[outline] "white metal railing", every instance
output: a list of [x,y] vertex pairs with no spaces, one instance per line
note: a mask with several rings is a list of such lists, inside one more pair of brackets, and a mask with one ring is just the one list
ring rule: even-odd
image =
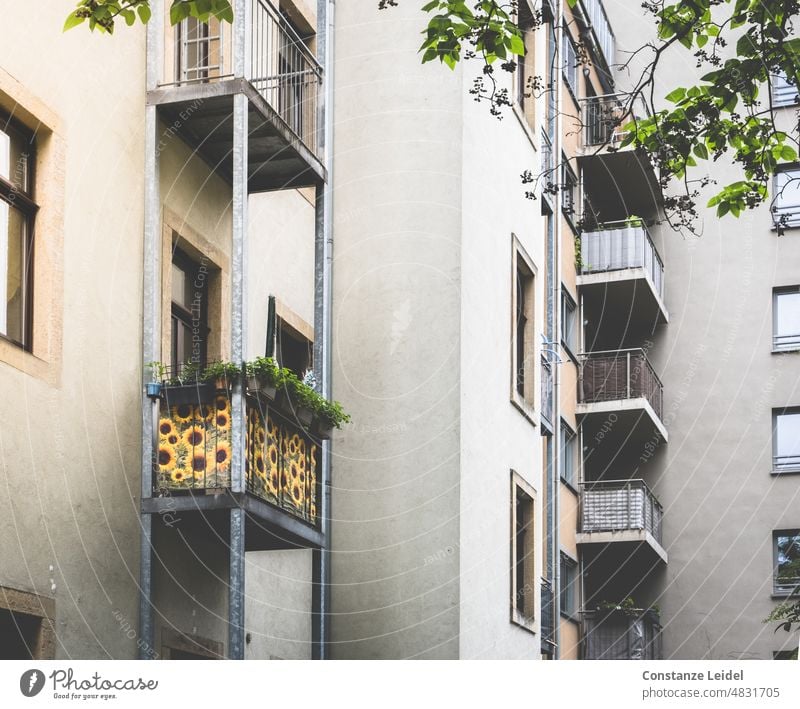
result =
[[613,222],[603,223],[593,230],[583,232],[581,236],[581,257],[582,261],[581,272],[586,274],[636,268],[643,268],[650,278],[659,296],[663,296],[664,266],[647,228],[641,220],[629,220],[622,222]]
[[586,532],[621,531],[630,530],[645,530],[651,533],[658,543],[662,543],[662,528],[663,510],[658,500],[642,479],[599,481],[582,483],[580,503],[581,513],[581,531]]
[[610,66],[614,64],[615,60],[615,38],[609,21],[603,6],[601,0],[582,0],[585,15],[590,25],[597,45],[603,55],[607,65]]
[[633,106],[629,108],[631,97],[623,93],[616,93],[597,96],[584,97],[579,100],[581,112],[581,122],[583,126],[583,141],[585,147],[596,147],[605,146],[618,148],[624,137],[623,126],[633,120],[646,118],[651,114],[644,97],[638,96],[633,102]]

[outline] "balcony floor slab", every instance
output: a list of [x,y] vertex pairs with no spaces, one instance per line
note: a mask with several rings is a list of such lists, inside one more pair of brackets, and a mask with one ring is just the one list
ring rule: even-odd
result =
[[581,545],[633,544],[639,546],[644,545],[652,551],[664,564],[668,564],[668,555],[666,551],[656,539],[651,532],[643,529],[630,529],[625,530],[586,532],[581,532],[576,535],[576,544]]

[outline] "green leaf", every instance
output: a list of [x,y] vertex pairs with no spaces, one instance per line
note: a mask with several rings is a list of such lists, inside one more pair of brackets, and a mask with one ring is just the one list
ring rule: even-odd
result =
[[516,34],[511,34],[509,40],[510,38],[510,51],[517,55],[524,56],[525,52],[525,46],[523,41],[521,37]]
[[686,95],[686,89],[682,87],[678,87],[672,91],[665,97],[667,101],[674,103],[678,103],[684,99]]
[[76,13],[77,11],[70,14],[66,19],[63,29],[64,32],[77,26],[83,23],[86,18],[82,16],[78,16]]
[[707,161],[708,157],[708,152],[706,147],[703,143],[699,143],[694,146],[694,152],[696,156]]
[[141,23],[147,24],[150,19],[152,14],[150,6],[146,4],[142,4],[138,6],[137,10]]

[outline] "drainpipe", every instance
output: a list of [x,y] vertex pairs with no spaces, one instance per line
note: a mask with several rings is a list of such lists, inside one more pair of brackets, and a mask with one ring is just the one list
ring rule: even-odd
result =
[[[333,60],[334,0],[318,0],[317,11],[318,26],[317,41],[317,57],[323,71],[323,92],[318,118],[318,146],[327,170],[327,182],[317,186],[315,206],[315,259],[314,366],[321,393],[327,399],[331,399],[332,329],[332,263],[333,235],[332,222],[333,142]],[[312,624],[312,659],[328,659],[330,643],[330,507],[331,441],[323,441],[321,455],[321,497],[319,509],[323,542],[322,548],[313,551],[312,601],[314,620]]]
[[[560,424],[560,366],[556,363],[554,367],[553,380],[553,416],[554,440],[551,477],[552,491],[553,526],[551,553],[553,568],[554,659],[559,659],[560,653],[560,525],[559,496],[560,478],[559,474],[561,429]],[[558,0],[556,4],[556,17],[553,24],[556,29],[556,43],[554,81],[556,89],[554,105],[556,124],[553,149],[556,158],[555,165],[560,165],[563,124],[561,112],[561,94],[563,87],[561,63],[564,29],[562,25],[563,15],[563,0]],[[552,293],[553,301],[554,341],[560,341],[561,321],[560,295],[561,287],[561,243],[563,228],[563,221],[558,198],[554,206],[555,234],[551,268],[553,274]]]

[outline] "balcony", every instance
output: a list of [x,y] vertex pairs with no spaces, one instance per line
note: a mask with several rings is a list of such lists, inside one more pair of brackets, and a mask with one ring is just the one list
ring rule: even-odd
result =
[[318,474],[320,452],[319,439],[296,419],[290,403],[278,394],[273,401],[250,395],[246,396],[245,448],[244,459],[246,493],[235,494],[231,489],[231,467],[234,445],[232,434],[232,410],[230,389],[209,384],[166,386],[160,404],[153,496],[142,501],[146,512],[206,512],[238,506],[243,507],[254,530],[251,536],[257,545],[259,537],[268,546],[278,540],[306,546],[318,544],[321,538],[317,508],[320,493]]
[[629,444],[638,445],[652,440],[654,445],[669,438],[662,419],[663,411],[663,386],[642,349],[587,352],[579,356],[578,404],[575,412],[584,419],[584,442],[593,436],[596,442],[608,443],[607,448],[619,450]]
[[668,563],[667,554],[662,545],[662,523],[663,513],[661,505],[643,480],[604,480],[582,483],[580,498],[580,530],[576,541],[580,544],[619,544],[645,548],[651,552],[648,565],[659,560]]
[[668,323],[668,314],[664,301],[664,265],[647,228],[642,220],[629,220],[622,222],[601,224],[581,234],[581,272],[577,281],[585,300],[588,321],[598,330],[607,330],[606,326],[615,323],[600,323],[606,319],[624,322],[625,331],[618,334],[622,336],[634,329],[650,332],[655,325]]
[[655,212],[663,200],[657,174],[646,152],[620,146],[624,135],[623,127],[630,121],[647,117],[649,112],[646,102],[637,99],[629,113],[630,96],[624,94],[609,94],[580,99],[580,115],[583,137],[579,159],[582,165],[584,188],[589,201],[597,212],[598,219],[605,222],[623,219],[632,214],[646,215]]
[[599,610],[585,612],[584,660],[662,660],[661,629],[658,613],[651,609]]
[[[158,106],[161,119],[167,126],[162,141],[177,133],[208,163],[226,179],[232,180],[233,100],[236,94],[245,94],[248,102],[248,178],[250,192],[282,188],[309,186],[326,179],[317,133],[323,70],[306,44],[269,0],[249,0],[244,32],[236,33],[230,24],[213,20],[206,25],[189,18],[166,32],[165,58],[157,88],[147,92],[147,103]],[[237,75],[233,68],[236,56],[244,57],[244,71]]]
[[615,39],[610,23],[600,0],[582,0],[583,13],[591,33],[591,37],[596,49],[605,61],[606,65],[610,68],[615,62]]

